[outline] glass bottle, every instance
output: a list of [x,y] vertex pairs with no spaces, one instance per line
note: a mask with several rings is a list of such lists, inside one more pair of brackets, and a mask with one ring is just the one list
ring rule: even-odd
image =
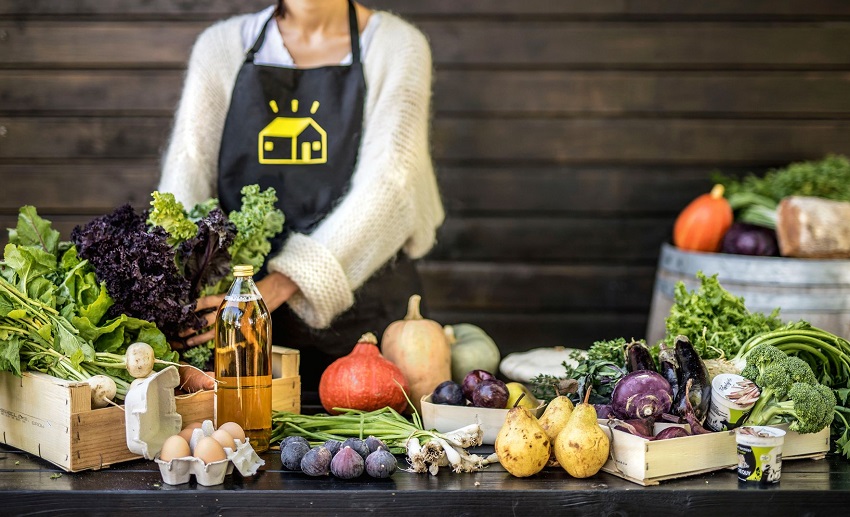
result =
[[268,449],[271,435],[272,391],[271,346],[271,318],[263,299],[252,278],[253,265],[238,265],[233,268],[234,280],[217,313],[215,328],[215,374],[217,382],[215,401],[215,419],[216,427],[228,421],[236,422],[243,428],[254,449],[259,452]]

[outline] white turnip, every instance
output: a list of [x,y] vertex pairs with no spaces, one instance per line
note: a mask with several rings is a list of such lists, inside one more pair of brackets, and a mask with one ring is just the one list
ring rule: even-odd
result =
[[135,378],[143,378],[148,376],[153,370],[156,359],[153,348],[149,344],[142,342],[137,342],[130,345],[127,349],[125,354],[126,360],[126,368],[129,374]]
[[91,386],[91,402],[93,408],[102,408],[112,404],[112,400],[116,396],[117,388],[115,381],[111,378],[105,375],[96,375],[91,377],[86,382]]

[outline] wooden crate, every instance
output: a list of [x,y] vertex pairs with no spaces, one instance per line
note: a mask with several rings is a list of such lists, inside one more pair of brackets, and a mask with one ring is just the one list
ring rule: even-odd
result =
[[286,411],[300,414],[301,404],[301,385],[299,372],[300,364],[300,352],[295,349],[276,346],[272,346],[272,411]]
[[[129,451],[126,444],[125,415],[123,408],[115,406],[92,410],[90,388],[87,383],[62,380],[39,372],[24,372],[21,378],[7,372],[0,372],[0,436],[4,444],[29,452],[70,472],[108,467],[113,464],[141,458]],[[278,363],[280,377],[272,379],[273,409],[300,413],[300,399],[299,354],[297,350],[276,348],[273,356]],[[214,419],[214,391],[204,391],[176,397],[176,404],[184,425]]]
[[[81,382],[65,381],[39,372],[24,372],[21,378],[7,372],[0,372],[0,433],[3,443],[36,455],[70,472],[103,468],[115,463],[136,459],[141,457],[130,452],[126,445],[125,416],[123,408],[114,406],[100,409],[91,409],[90,385]],[[177,398],[177,409],[186,423],[213,418],[213,392],[201,392]]]
[[[663,440],[651,441],[617,430],[611,430],[603,419],[599,424],[611,441],[610,457],[601,470],[644,486],[657,485],[661,481],[689,476],[736,466],[738,462],[734,430]],[[829,449],[829,427],[818,433],[802,434],[787,430],[783,447],[783,461],[804,458],[823,458]]]

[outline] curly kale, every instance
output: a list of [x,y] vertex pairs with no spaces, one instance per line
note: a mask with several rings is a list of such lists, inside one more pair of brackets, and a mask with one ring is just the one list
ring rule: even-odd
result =
[[148,214],[147,222],[149,226],[154,227],[158,226],[163,228],[168,235],[168,242],[170,246],[175,246],[195,236],[198,231],[197,225],[188,218],[183,206],[171,193],[154,191],[152,195],[151,208]]
[[[271,250],[270,239],[282,231],[284,220],[284,213],[275,206],[277,200],[276,191],[272,188],[261,191],[259,185],[249,185],[242,188],[242,204],[239,210],[233,211],[227,216],[235,225],[237,230],[236,237],[229,249],[232,258],[231,264],[249,264],[254,266],[255,271],[260,269]],[[232,274],[228,274],[216,283],[210,284],[204,289],[203,294],[218,294],[226,291],[233,280]]]

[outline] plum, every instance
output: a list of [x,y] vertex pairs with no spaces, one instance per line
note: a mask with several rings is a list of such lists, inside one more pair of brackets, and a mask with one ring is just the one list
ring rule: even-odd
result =
[[439,384],[434,390],[431,397],[431,402],[435,404],[458,405],[465,405],[465,399],[463,391],[460,385],[450,380],[448,380]]
[[462,385],[462,390],[466,399],[472,401],[472,394],[477,385],[484,380],[496,380],[495,375],[485,370],[477,369],[469,372],[464,378]]
[[472,393],[472,399],[473,405],[477,407],[502,409],[506,407],[509,394],[505,383],[498,379],[482,380],[477,386]]

